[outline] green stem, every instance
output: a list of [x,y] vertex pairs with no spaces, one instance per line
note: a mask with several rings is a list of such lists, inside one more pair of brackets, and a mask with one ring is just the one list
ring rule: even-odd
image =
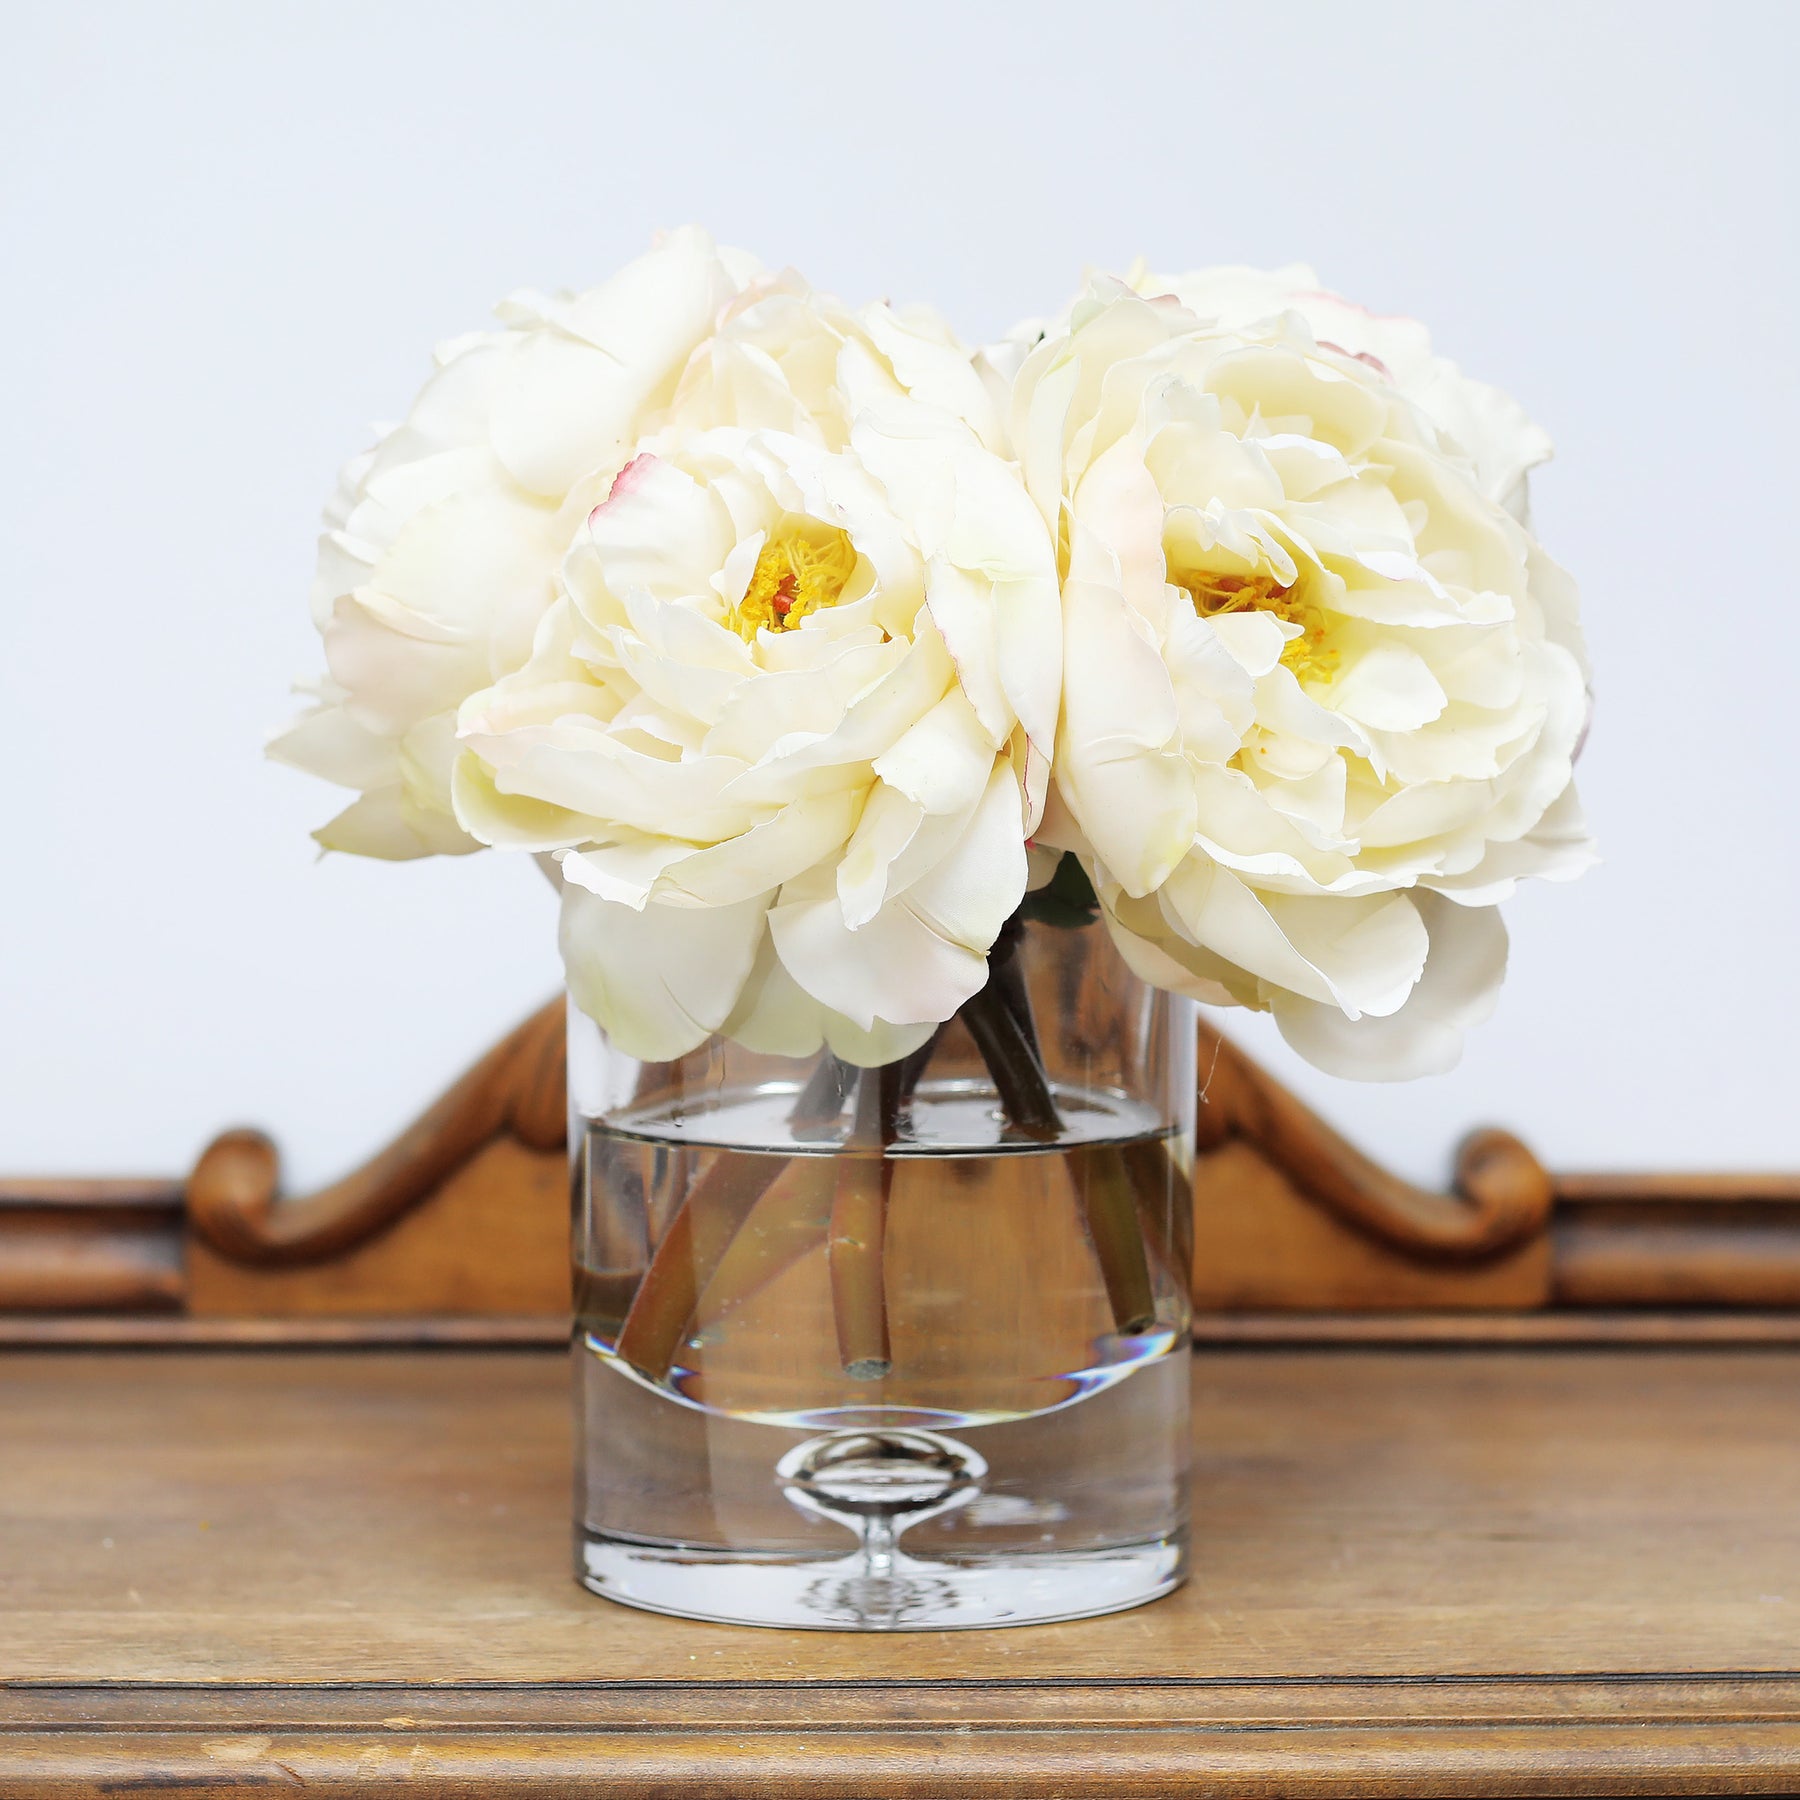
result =
[[1060,1134],[1062,1123],[1034,1041],[992,980],[962,1006],[960,1014],[989,1070],[1011,1130],[1038,1141],[1051,1142]]
[[[1069,1151],[1068,1164],[1117,1330],[1131,1334],[1148,1328],[1155,1319],[1155,1302],[1141,1219],[1140,1181],[1148,1178],[1146,1169],[1133,1176],[1132,1147],[1096,1146]],[[1016,915],[1003,930],[991,953],[989,982],[977,1000],[994,1000],[976,1011],[965,1005],[964,1016],[991,1070],[1004,1105],[1015,1127],[1035,1136],[1055,1137],[1063,1128],[1044,1067],[1021,956],[1022,920]]]
[[828,1232],[828,1260],[840,1361],[845,1374],[855,1380],[878,1380],[890,1373],[892,1357],[885,1289],[885,1240],[894,1164],[887,1152],[897,1136],[903,1061],[861,1072],[851,1142],[838,1154],[836,1187]]
[[1043,1068],[1041,1050],[1022,961],[1018,953],[1023,934],[1020,916],[1015,914],[998,938],[989,958],[989,979],[1016,1020],[1030,1047],[1039,1069]]
[[1193,1196],[1170,1152],[1169,1139],[1158,1139],[1125,1145],[1120,1152],[1132,1187],[1146,1243],[1173,1281],[1185,1291],[1191,1288],[1193,1279]]
[[912,1105],[918,1085],[934,1056],[945,1027],[940,1024],[925,1042],[900,1060],[896,1105],[895,1132],[897,1137],[900,1119]]
[[1071,1150],[1067,1165],[1073,1178],[1117,1332],[1129,1334],[1145,1331],[1155,1322],[1155,1300],[1137,1201],[1120,1145],[1091,1145]]
[[857,1070],[830,1051],[825,1051],[798,1095],[790,1116],[790,1128],[794,1136],[803,1142],[831,1136],[841,1116],[845,1100],[856,1083]]

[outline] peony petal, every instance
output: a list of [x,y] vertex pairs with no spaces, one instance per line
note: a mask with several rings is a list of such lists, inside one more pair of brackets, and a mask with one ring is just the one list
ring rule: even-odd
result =
[[452,820],[423,813],[411,802],[400,783],[367,791],[312,835],[323,849],[388,860],[409,860],[434,854],[464,854],[483,848],[479,842],[458,829]]
[[753,965],[771,896],[760,896],[729,906],[701,908],[652,903],[639,910],[600,898],[572,882],[564,882],[560,941],[571,997],[625,1053],[647,1061],[670,1061],[688,1053],[721,1027],[733,1011]]
[[495,450],[523,488],[547,496],[560,495],[591,470],[622,466],[643,408],[672,395],[682,367],[736,287],[705,234],[688,231],[673,235],[599,288],[561,308],[547,309],[550,328],[528,331],[508,344],[505,372],[495,392],[492,429]]
[[1179,714],[1169,671],[1154,647],[1140,636],[1118,592],[1072,579],[1065,589],[1065,656],[1068,669],[1079,674],[1066,683],[1056,779],[1062,798],[1100,858],[1129,892],[1140,896],[1158,887],[1192,847],[1196,816],[1192,780],[1179,740]]
[[1430,944],[1414,894],[1395,893],[1354,896],[1299,896],[1263,893],[1263,903],[1289,943],[1329,980],[1337,1006],[1348,1015],[1386,1016],[1404,1004],[1420,978]]
[[341,704],[334,702],[309,708],[269,740],[265,752],[270,758],[342,786],[366,790],[387,785],[397,777],[397,746],[394,738],[353,720]]
[[543,853],[587,841],[606,828],[599,819],[524,795],[504,793],[495,784],[493,772],[472,752],[465,751],[454,763],[451,792],[454,816],[465,831],[485,845]]
[[966,694],[955,688],[874,760],[873,769],[883,782],[916,801],[925,812],[943,814],[965,811],[985,789],[994,764],[994,747]]
[[569,716],[554,723],[488,735],[466,730],[466,742],[494,772],[494,783],[501,793],[523,795],[636,832],[679,836],[696,843],[737,836],[758,822],[757,810],[731,797],[731,785],[744,766],[733,758],[700,756],[674,761],[626,745],[596,721]]
[[[879,632],[872,628],[849,641],[822,639],[831,653],[792,671],[764,671],[734,684],[718,706],[703,742],[708,754],[732,756],[751,766],[797,740],[820,742],[836,731],[848,709],[883,678],[905,654],[904,648],[882,642]],[[677,666],[667,672],[672,692],[680,693],[684,671]],[[809,634],[792,632],[782,634],[789,639]]]
[[997,447],[1001,432],[993,403],[969,357],[942,319],[927,308],[909,308],[903,315],[884,303],[867,307],[859,318],[873,345],[888,362],[900,386],[923,403],[967,423],[987,447]]
[[1215,639],[1251,679],[1256,680],[1268,675],[1277,668],[1288,642],[1300,633],[1300,628],[1286,623],[1270,613],[1251,611],[1218,615],[1204,622]]
[[836,889],[846,928],[858,931],[876,915],[888,898],[894,863],[916,842],[926,815],[919,801],[882,782],[868,794],[854,833],[836,870]]
[[1428,885],[1464,906],[1489,906],[1510,897],[1520,879],[1572,880],[1599,862],[1600,857],[1575,788],[1572,782],[1529,832],[1516,840],[1488,843],[1480,860],[1462,874],[1424,877]]
[[334,681],[345,695],[343,707],[351,719],[377,735],[398,736],[419,718],[454,709],[463,697],[491,680],[491,667],[482,647],[465,641],[449,640],[428,620],[408,618],[400,609],[369,589],[339,599],[325,633],[326,658]]
[[699,849],[680,844],[677,854],[664,862],[653,887],[658,896],[708,906],[730,904],[759,892],[769,892],[842,853],[857,819],[858,797],[848,790],[803,797],[742,834]]
[[620,600],[637,589],[659,601],[679,600],[706,592],[710,577],[723,565],[737,538],[733,522],[716,494],[662,457],[640,454],[613,482],[608,498],[589,515],[584,534],[606,588]]
[[1000,649],[992,587],[984,578],[956,567],[946,556],[934,559],[927,577],[927,605],[932,623],[953,662],[957,681],[993,744],[1007,736],[1014,712],[1001,672]]
[[1402,1003],[1423,966],[1427,947],[1425,932],[1409,899],[1401,894],[1294,896],[1257,888],[1219,864],[1195,856],[1159,891],[1164,912],[1182,936],[1270,985],[1354,1014],[1391,1012]]
[[791,885],[769,917],[776,950],[793,979],[819,1002],[868,1031],[879,1017],[914,1024],[942,1022],[979,989],[986,977],[986,952],[950,941],[924,924],[903,901],[891,901],[854,931],[849,927],[834,887],[812,882]]
[[1160,617],[1166,574],[1163,540],[1166,505],[1135,441],[1121,439],[1087,469],[1073,490],[1072,506],[1084,529],[1109,551],[1118,568],[1118,588],[1127,604],[1147,620]]
[[1346,660],[1345,667],[1319,698],[1328,709],[1369,730],[1403,733],[1413,733],[1442,716],[1448,700],[1426,660],[1405,644],[1386,638],[1364,642],[1361,652]]
[[1132,972],[1149,984],[1209,1004],[1224,1006],[1257,1004],[1257,983],[1241,969],[1173,932],[1154,896],[1134,900],[1107,879],[1104,870],[1094,864],[1091,871],[1111,939]]
[[903,902],[930,926],[958,942],[978,948],[984,955],[1023,898],[1027,876],[1023,801],[1009,762],[996,760],[985,791],[953,850],[906,888]]
[[1337,1010],[1282,993],[1273,998],[1272,1011],[1283,1036],[1307,1061],[1329,1073],[1351,1080],[1397,1081],[1446,1072],[1460,1060],[1464,1032],[1491,1016],[1505,971],[1508,937],[1496,908],[1460,907],[1435,894],[1419,893],[1412,898],[1430,936],[1424,973],[1402,1007],[1387,1016],[1350,1020]]
[[652,838],[633,838],[628,841],[569,852],[559,859],[560,880],[576,885],[606,901],[641,912],[648,903],[664,871],[682,857],[687,848],[678,841]]
[[1008,763],[997,763],[988,790],[952,852],[902,893],[888,899],[867,921],[852,927],[837,891],[820,873],[790,885],[769,917],[777,952],[796,981],[821,1002],[867,1031],[878,1018],[902,1024],[947,1020],[987,979],[986,952],[1024,894],[1026,871],[1020,796]]
[[502,492],[459,492],[413,513],[378,560],[370,578],[358,594],[372,590],[396,603],[408,615],[440,629],[449,637],[485,645],[497,637],[518,645],[521,656],[529,648],[532,632],[553,596],[552,576],[558,549],[548,508]]
[[760,1053],[797,1058],[813,1057],[823,1047],[856,1067],[883,1067],[901,1059],[927,1041],[937,1028],[933,1022],[897,1025],[878,1019],[867,1030],[825,1007],[795,983],[775,953],[772,940],[766,934],[736,1010],[723,1029],[732,1040]]

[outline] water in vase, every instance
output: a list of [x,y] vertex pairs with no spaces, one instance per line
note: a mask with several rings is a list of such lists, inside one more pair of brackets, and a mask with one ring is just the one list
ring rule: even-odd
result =
[[986,1624],[1104,1611],[1178,1578],[1185,1507],[1188,1139],[1148,1105],[1107,1089],[1058,1083],[1055,1141],[1022,1139],[984,1080],[952,1074],[916,1084],[893,1142],[858,1142],[854,1094],[834,1118],[796,1123],[805,1098],[793,1081],[665,1099],[587,1122],[578,1155],[576,1380],[585,1442],[578,1511],[583,1578],[600,1591],[667,1610],[804,1625],[892,1628]]

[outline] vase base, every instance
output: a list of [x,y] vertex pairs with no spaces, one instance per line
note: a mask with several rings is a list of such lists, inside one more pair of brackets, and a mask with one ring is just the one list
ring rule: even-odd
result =
[[584,1533],[577,1543],[577,1577],[592,1593],[639,1609],[717,1623],[814,1630],[913,1631],[1004,1627],[1072,1620],[1129,1609],[1171,1592],[1185,1578],[1186,1542],[1171,1538],[1086,1552],[947,1561],[897,1555],[878,1573],[858,1554],[832,1559],[756,1557]]

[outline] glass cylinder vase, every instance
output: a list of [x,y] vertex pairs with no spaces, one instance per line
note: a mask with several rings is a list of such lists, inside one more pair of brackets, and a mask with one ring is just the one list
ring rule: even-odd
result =
[[1027,923],[996,949],[989,986],[928,1042],[885,1069],[763,1054],[718,1036],[675,1063],[641,1063],[570,1008],[576,1322],[577,1577],[595,1592],[635,1606],[700,1618],[791,1627],[888,1630],[1015,1625],[1109,1612],[1157,1597],[1183,1579],[1187,1529],[1189,1285],[1195,1022],[1191,1005],[1133,977],[1100,928]]

